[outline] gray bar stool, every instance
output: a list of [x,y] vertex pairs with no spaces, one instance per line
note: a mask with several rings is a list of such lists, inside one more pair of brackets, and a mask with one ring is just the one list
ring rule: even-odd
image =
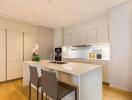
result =
[[53,72],[42,70],[41,71],[42,76],[41,81],[42,84],[41,88],[42,86],[41,91],[41,97],[42,95],[41,99],[42,98],[41,100],[43,100],[43,93],[45,92],[47,94],[46,99],[47,100],[47,96],[48,96],[54,100],[60,100],[65,96],[74,91],[75,91],[75,100],[77,100],[77,88],[67,84],[63,82],[57,81],[56,74]]
[[29,86],[29,100],[31,100],[31,85],[32,83],[35,87],[36,85],[37,91],[37,100],[39,100],[39,87],[41,87],[41,77],[38,76],[38,72],[36,67],[30,66],[29,67],[30,71],[30,75]]

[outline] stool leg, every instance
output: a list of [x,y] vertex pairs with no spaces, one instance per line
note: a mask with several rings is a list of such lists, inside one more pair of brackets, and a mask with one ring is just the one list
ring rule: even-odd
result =
[[41,100],[43,100],[43,91],[41,91]]
[[77,100],[77,89],[75,89],[75,100]]
[[46,100],[49,100],[47,98],[47,94],[46,96]]
[[37,100],[39,100],[39,89],[37,85]]
[[29,100],[31,100],[31,82],[29,82]]

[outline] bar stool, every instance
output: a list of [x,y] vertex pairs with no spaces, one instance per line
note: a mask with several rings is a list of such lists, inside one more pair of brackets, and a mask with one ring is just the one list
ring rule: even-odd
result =
[[74,91],[75,91],[75,100],[77,100],[77,88],[67,84],[63,82],[57,81],[56,74],[53,72],[42,70],[41,71],[42,76],[41,81],[42,84],[41,88],[42,86],[41,91],[41,97],[42,99],[40,100],[43,100],[43,92],[45,92],[47,94],[46,99],[47,100],[47,96],[48,96],[54,100],[60,100],[65,96]]
[[36,67],[30,66],[29,67],[30,71],[30,75],[29,86],[29,100],[31,100],[31,84],[33,84],[37,89],[37,100],[39,100],[39,88],[41,85],[41,77],[38,76],[38,72]]

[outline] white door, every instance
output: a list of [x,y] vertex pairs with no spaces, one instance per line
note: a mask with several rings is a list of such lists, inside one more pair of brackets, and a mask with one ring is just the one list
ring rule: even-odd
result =
[[108,26],[103,26],[105,27],[101,27],[97,29],[97,43],[109,43],[109,33]]
[[38,34],[32,33],[24,33],[24,61],[29,60],[31,60],[32,59],[33,49],[35,46],[35,45],[39,45]]
[[5,81],[6,81],[6,37],[5,30],[1,30],[0,28],[0,53],[1,51],[0,58],[0,82]]
[[87,43],[88,44],[95,44],[96,42],[96,29],[91,29],[87,31],[86,35],[87,39],[86,37]]
[[7,31],[7,80],[15,79],[18,78],[22,77],[22,73],[23,59],[23,33],[21,32]]

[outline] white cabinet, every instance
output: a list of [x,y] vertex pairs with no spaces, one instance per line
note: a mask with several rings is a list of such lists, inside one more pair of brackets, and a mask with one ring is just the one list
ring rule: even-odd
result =
[[72,44],[72,34],[68,33],[64,33],[64,46],[71,46]]
[[21,32],[7,31],[7,80],[9,80],[22,77],[22,73],[23,59],[23,33]]
[[108,26],[104,26],[104,27],[97,28],[97,43],[109,43],[109,31]]
[[78,35],[78,42],[77,40],[78,45],[86,45],[87,44],[86,39],[86,32],[85,31],[83,32],[79,32]]
[[95,44],[96,42],[96,36],[97,38],[96,33],[96,29],[91,29],[87,31],[86,36],[87,44],[91,45],[89,44]]
[[33,52],[33,48],[36,47],[34,46],[39,44],[38,39],[38,35],[34,33],[24,33],[24,61],[29,60],[31,60]]
[[109,29],[108,25],[106,26],[104,26],[91,29],[84,31],[72,33],[73,34],[64,33],[64,46],[73,46],[80,45],[84,45],[88,44],[89,45],[99,43],[109,43]]
[[6,37],[5,30],[1,30],[0,28],[0,53],[1,51],[0,58],[0,82],[5,81],[6,81]]
[[78,33],[75,33],[71,34],[72,38],[71,37],[72,42],[72,46],[78,45],[78,41],[79,37],[78,38]]
[[109,73],[108,69],[109,67],[109,62],[108,61],[98,60],[92,60],[88,62],[94,64],[102,65],[102,72],[103,78],[103,82],[109,83],[108,77]]

